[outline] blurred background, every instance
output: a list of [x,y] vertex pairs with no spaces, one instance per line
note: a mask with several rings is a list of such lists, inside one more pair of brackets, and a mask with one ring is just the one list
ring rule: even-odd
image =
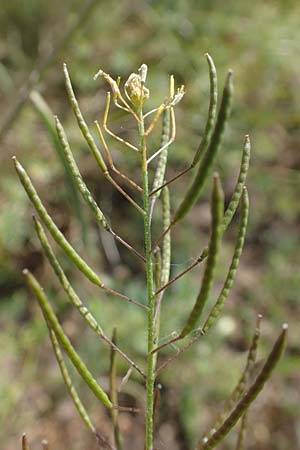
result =
[[[257,313],[264,315],[259,359],[266,355],[283,322],[288,322],[290,329],[287,351],[270,382],[251,409],[246,448],[260,450],[300,449],[299,383],[300,379],[299,299],[300,147],[300,78],[299,63],[300,41],[300,3],[295,0],[251,1],[186,0],[144,1],[136,0],[84,1],[2,0],[0,11],[0,125],[1,129],[0,228],[0,445],[3,450],[20,449],[20,435],[26,430],[35,450],[39,449],[41,439],[47,437],[53,450],[81,450],[95,448],[95,443],[86,431],[68,397],[49,343],[46,327],[36,304],[25,288],[21,273],[24,266],[33,271],[51,297],[68,334],[85,360],[106,387],[109,362],[109,350],[94,338],[67,303],[42,253],[34,231],[31,217],[33,210],[14,172],[11,158],[14,154],[25,165],[47,207],[62,231],[102,275],[108,284],[137,299],[144,297],[144,277],[140,263],[98,230],[89,213],[74,191],[54,142],[48,112],[41,114],[41,95],[52,111],[59,115],[67,130],[73,150],[88,185],[121,235],[142,249],[142,223],[134,209],[107,184],[99,173],[76,126],[64,89],[62,62],[67,63],[83,111],[92,128],[94,119],[101,120],[107,87],[101,79],[94,81],[93,76],[99,68],[125,79],[144,62],[149,66],[150,108],[163,100],[168,93],[168,76],[174,73],[177,84],[186,84],[186,96],[177,108],[177,141],[171,148],[167,179],[189,165],[203,132],[208,103],[209,83],[204,52],[210,52],[218,69],[220,90],[229,67],[234,71],[235,91],[233,113],[217,163],[228,201],[238,173],[244,135],[249,132],[252,142],[252,160],[248,183],[251,205],[250,221],[245,249],[235,285],[222,317],[205,341],[192,349],[161,375],[162,391],[157,448],[192,449],[200,436],[208,430],[243,368]],[[135,309],[97,291],[58,253],[75,287],[110,333],[116,324],[121,345],[142,364],[146,340],[144,315]],[[209,201],[211,183],[207,183],[205,194],[192,213],[173,232],[172,275],[176,274],[195,258],[206,243],[210,224]],[[162,337],[179,328],[198,291],[202,268],[196,268],[167,291],[164,299]],[[121,415],[121,425],[128,449],[142,449],[142,416]],[[237,228],[236,217],[224,240],[214,294],[219,292],[231,257]],[[116,163],[136,180],[141,180],[136,156],[109,139]],[[100,430],[109,437],[111,431],[108,418],[82,384],[76,383]],[[134,141],[136,134],[133,122],[112,108],[110,119],[112,128],[121,136]],[[133,376],[121,398],[122,404],[138,405],[142,397],[140,381]],[[172,209],[179,203],[191,175],[189,173],[172,186]],[[236,432],[232,431],[219,449],[235,449]],[[123,376],[127,368],[118,360],[119,375]],[[159,127],[152,141],[155,149],[159,141]],[[159,234],[157,210],[155,230]],[[165,356],[176,350],[168,349]]]

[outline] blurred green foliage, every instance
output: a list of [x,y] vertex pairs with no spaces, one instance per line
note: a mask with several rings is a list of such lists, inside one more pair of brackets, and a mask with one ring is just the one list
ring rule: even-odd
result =
[[[238,375],[257,312],[265,314],[265,349],[281,321],[290,322],[290,339],[287,353],[262,405],[258,403],[259,418],[251,416],[253,429],[249,437],[249,450],[299,448],[299,409],[299,302],[300,280],[299,276],[300,168],[300,89],[299,61],[300,39],[300,3],[295,0],[271,0],[263,2],[175,0],[170,1],[104,0],[98,3],[90,16],[36,86],[52,109],[62,117],[86,180],[98,199],[107,198],[102,204],[126,239],[141,242],[140,223],[133,210],[101,180],[75,126],[63,87],[62,62],[68,63],[76,91],[89,122],[102,116],[106,91],[91,77],[100,67],[114,75],[126,76],[146,61],[149,67],[149,83],[153,103],[158,103],[166,89],[169,74],[173,73],[177,81],[186,85],[187,93],[178,110],[178,136],[170,153],[169,178],[190,163],[204,126],[208,100],[208,77],[204,53],[211,53],[216,63],[221,85],[229,65],[235,73],[235,91],[233,115],[222,152],[217,163],[228,199],[237,174],[244,134],[250,133],[253,147],[249,187],[251,206],[249,231],[236,286],[223,318],[205,343],[190,351],[171,369],[164,373],[162,379],[166,393],[174,399],[162,407],[171,410],[179,445],[191,444],[210,424],[219,404],[230,391]],[[40,118],[28,102],[1,145],[0,213],[0,309],[1,367],[0,384],[1,417],[0,442],[5,450],[15,449],[24,426],[30,431],[45,423],[44,414],[53,422],[54,433],[49,426],[42,428],[56,441],[52,448],[63,450],[58,437],[69,438],[70,432],[59,430],[60,415],[55,415],[55,406],[64,392],[46,340],[46,331],[35,306],[28,298],[20,274],[24,265],[34,271],[59,305],[61,318],[66,320],[71,335],[95,371],[100,373],[102,365],[107,367],[108,351],[93,340],[88,332],[83,332],[81,322],[70,315],[49,268],[45,265],[32,227],[28,202],[12,168],[11,156],[15,154],[26,166],[57,223],[76,245],[89,255],[109,282],[112,273],[119,278],[119,288],[136,298],[143,296],[141,273],[134,260],[120,249],[120,261],[112,265],[103,248],[103,240],[91,223],[86,243],[82,238],[81,227],[69,204],[64,171]],[[83,4],[79,1],[11,0],[1,4],[0,21],[0,123],[19,95],[19,89],[42,58],[51,52],[58,38],[70,24]],[[143,320],[135,309],[104,298],[98,299],[94,290],[69,267],[80,293],[111,328],[116,317],[119,336],[133,353],[142,354],[145,345]],[[174,233],[173,274],[179,272],[206,243],[209,218],[207,201],[203,201]],[[198,286],[199,268],[173,287],[165,297],[170,312],[163,325],[166,336],[179,326],[173,318],[187,313]],[[134,158],[116,145],[114,155],[119,167],[126,167],[137,180],[139,175]],[[219,272],[220,283],[233,248],[234,230],[227,235]],[[126,129],[120,129],[120,115],[114,111],[111,127],[124,136],[132,135],[131,122]],[[173,186],[173,206],[179,203],[187,180],[183,179]],[[223,449],[232,448],[233,432]],[[43,399],[48,391],[51,399],[31,401],[37,396]],[[83,448],[81,440],[72,449]],[[86,210],[87,223],[91,218]]]

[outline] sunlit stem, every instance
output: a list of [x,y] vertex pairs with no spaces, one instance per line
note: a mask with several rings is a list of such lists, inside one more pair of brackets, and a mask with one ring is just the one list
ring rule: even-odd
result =
[[139,149],[135,146],[122,138],[118,136],[110,130],[109,129],[107,126],[108,115],[110,107],[110,99],[111,95],[109,91],[107,94],[107,100],[103,118],[103,127],[106,132],[115,139],[123,144],[137,152],[139,152]]
[[132,186],[139,191],[142,192],[142,188],[136,183],[131,179],[117,169],[113,162],[112,156],[108,146],[105,140],[100,126],[98,122],[99,121],[95,121],[97,131],[102,144],[105,151],[108,162],[109,167],[118,175],[126,181]]
[[147,160],[147,164],[148,164],[161,153],[164,149],[168,147],[174,142],[176,135],[176,123],[174,110],[171,106],[170,110],[171,120],[171,133],[170,140],[164,145]]

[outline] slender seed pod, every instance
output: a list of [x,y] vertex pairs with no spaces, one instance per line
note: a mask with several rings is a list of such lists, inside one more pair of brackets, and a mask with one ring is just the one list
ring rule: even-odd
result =
[[77,217],[80,223],[82,228],[83,240],[86,241],[86,230],[84,217],[82,213],[82,209],[80,204],[79,195],[71,173],[69,168],[60,142],[58,138],[57,133],[53,121],[53,115],[51,110],[49,106],[41,95],[38,91],[32,91],[30,94],[30,99],[35,109],[39,115],[44,125],[48,132],[49,137],[52,142],[57,155],[64,169],[67,188],[68,192],[68,196],[74,208]]
[[237,441],[235,450],[244,450],[244,445],[246,434],[247,428],[248,416],[247,411],[246,411],[241,420],[240,429],[239,429]]
[[103,331],[101,327],[95,318],[88,309],[83,303],[78,296],[72,287],[70,283],[58,261],[51,247],[46,235],[40,222],[34,217],[34,222],[37,234],[40,241],[43,249],[48,260],[58,278],[61,285],[68,297],[69,301],[73,304],[90,327],[98,336],[103,337]]
[[154,257],[154,276],[156,289],[158,289],[161,287],[162,269],[162,264],[161,251],[159,247],[155,250],[153,257]]
[[199,146],[197,150],[194,158],[191,165],[191,168],[195,167],[199,161],[204,155],[210,143],[213,131],[215,124],[217,109],[218,94],[217,73],[213,60],[207,52],[205,56],[206,56],[209,70],[210,86],[210,99],[207,120],[203,137]]
[[255,380],[247,391],[239,401],[235,408],[223,423],[214,433],[210,438],[206,438],[198,445],[197,450],[210,450],[216,447],[225,437],[249,408],[249,407],[256,398],[263,388],[265,383],[269,378],[272,372],[276,366],[284,350],[286,344],[288,325],[284,323],[281,333],[277,339],[264,365]]
[[[112,346],[110,356],[110,370],[109,374],[110,384],[110,396],[113,404],[116,406],[118,405],[118,398],[117,381],[116,358],[116,352]],[[114,436],[117,450],[122,450],[123,446],[122,445],[122,440],[119,425],[119,416],[117,407],[116,408],[111,409],[111,416],[113,424]],[[117,335],[116,328],[113,329],[112,342],[116,345],[117,343]]]
[[102,227],[108,231],[110,231],[110,228],[106,220],[104,215],[100,209],[86,185],[81,175],[78,167],[73,156],[66,134],[62,125],[57,116],[55,116],[55,123],[58,136],[63,149],[66,161],[70,170],[75,183],[84,200],[93,213],[97,221]]
[[249,168],[251,148],[250,138],[246,134],[244,143],[241,163],[240,170],[237,182],[232,197],[228,206],[225,212],[223,220],[223,227],[225,231],[229,225],[236,210],[245,185],[247,175]]
[[24,433],[22,436],[22,450],[30,450],[30,448],[27,438],[26,434]]
[[63,69],[65,80],[65,84],[68,97],[79,127],[100,169],[105,176],[108,175],[107,167],[97,146],[91,133],[90,132],[88,127],[84,119],[78,104],[72,85],[71,81],[66,64],[64,64]]
[[192,311],[187,321],[180,334],[179,339],[183,338],[195,328],[196,324],[200,317],[209,295],[212,285],[215,272],[222,233],[221,225],[224,211],[224,196],[220,181],[218,174],[214,175],[214,180],[211,204],[212,224],[208,255],[201,288]]
[[[162,250],[162,263],[161,284],[163,286],[169,281],[171,264],[171,233],[169,230],[164,237],[163,241]],[[163,229],[167,229],[170,224],[170,198],[168,186],[162,189],[162,197],[163,215],[162,219],[163,223]]]
[[65,334],[42,288],[36,279],[28,270],[24,270],[23,273],[26,279],[26,281],[31,290],[36,297],[38,301],[46,321],[47,321],[55,333],[59,341],[78,372],[82,378],[89,387],[96,397],[100,400],[102,404],[108,408],[112,408],[112,403],[107,395],[97,382],[75,350],[67,336]]
[[211,310],[202,329],[203,333],[207,333],[207,332],[215,322],[219,316],[223,308],[231,290],[233,285],[238,267],[244,244],[247,227],[249,212],[249,200],[247,190],[245,186],[243,189],[241,209],[241,216],[238,234],[233,256],[227,276],[224,285],[220,294],[214,306]]
[[217,119],[216,125],[212,135],[210,143],[201,161],[196,175],[191,185],[188,189],[172,220],[172,225],[183,219],[188,213],[198,199],[201,193],[210,170],[217,155],[230,113],[232,100],[233,89],[232,78],[232,71],[229,71],[225,85],[221,104]]
[[[232,410],[236,404],[242,397],[245,392],[247,387],[249,384],[250,379],[253,374],[256,360],[258,343],[260,338],[260,327],[262,316],[258,315],[254,334],[253,335],[251,344],[248,351],[247,361],[244,369],[237,384],[233,390],[231,394],[225,402],[223,408],[221,412],[217,417],[212,427],[212,431],[218,429],[225,420]],[[207,438],[209,437],[207,434]]]
[[[152,192],[161,186],[164,180],[165,174],[168,155],[168,147],[166,147],[160,154],[154,178]],[[166,108],[163,113],[163,119],[162,132],[161,143],[160,147],[164,146],[169,142],[170,138],[170,109]],[[158,190],[151,198],[158,198],[160,194],[161,190]]]
[[77,267],[91,282],[98,286],[103,287],[104,285],[102,281],[89,265],[81,258],[64,236],[53,221],[43,204],[28,175],[23,167],[14,156],[13,159],[18,176],[30,200],[34,206],[44,224],[45,224],[52,236],[57,243],[64,251],[70,259]]
[[53,330],[47,322],[48,330],[49,330],[49,334],[54,352],[56,358],[64,381],[68,390],[70,396],[78,412],[84,423],[85,423],[89,430],[95,433],[95,428],[87,412],[80,399],[76,389],[73,383],[66,365],[62,354],[58,340]]

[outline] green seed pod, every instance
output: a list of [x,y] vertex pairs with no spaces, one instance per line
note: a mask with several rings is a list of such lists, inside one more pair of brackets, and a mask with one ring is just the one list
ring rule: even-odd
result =
[[204,155],[210,143],[213,131],[215,124],[217,109],[218,93],[217,74],[215,66],[213,60],[207,52],[206,56],[208,64],[209,71],[210,85],[210,99],[207,120],[203,137],[194,157],[191,167],[194,167]]
[[84,119],[78,104],[72,85],[71,81],[66,64],[64,64],[63,69],[67,94],[79,127],[100,169],[104,175],[108,175],[107,167],[98,148],[92,135]]
[[54,352],[56,358],[64,381],[68,390],[70,396],[79,414],[83,421],[87,426],[89,430],[95,433],[95,428],[85,408],[82,403],[75,387],[73,383],[63,357],[58,340],[53,330],[47,322],[47,325],[49,330],[49,334]]
[[222,100],[215,128],[212,135],[210,143],[201,161],[196,175],[191,185],[188,189],[183,200],[182,201],[177,210],[172,221],[173,225],[184,218],[199,198],[210,170],[213,164],[220,146],[227,122],[230,114],[233,90],[232,77],[232,71],[229,71],[223,93]]
[[242,194],[245,184],[247,175],[249,168],[251,148],[250,138],[246,134],[245,138],[242,157],[238,179],[232,197],[228,206],[225,212],[223,220],[223,225],[224,231],[227,229],[238,206],[240,198]]
[[245,186],[243,192],[241,210],[241,216],[238,234],[233,256],[229,270],[222,290],[214,306],[210,312],[202,330],[205,334],[211,328],[219,316],[229,295],[235,279],[236,274],[243,248],[244,244],[248,220],[249,212],[249,200],[247,191]]
[[57,116],[55,116],[55,123],[58,136],[65,156],[66,161],[70,170],[75,183],[84,200],[93,213],[98,223],[106,230],[110,231],[110,228],[106,220],[104,215],[97,204],[93,197],[91,193],[84,182],[74,158],[63,127]]
[[264,365],[255,380],[229,416],[210,438],[204,440],[197,446],[197,450],[210,450],[216,447],[221,442],[247,410],[252,403],[256,398],[263,388],[265,383],[269,378],[272,372],[276,366],[284,350],[286,344],[288,327],[285,323],[282,328],[282,331],[275,343]]
[[[167,161],[168,155],[168,147],[166,147],[160,154],[154,178],[153,184],[152,191],[154,191],[160,187],[163,183],[165,175]],[[170,139],[170,109],[168,108],[164,110],[163,117],[163,123],[162,130],[161,143],[160,148],[167,144]],[[158,190],[151,198],[158,198],[162,190]]]
[[88,309],[82,302],[72,287],[70,283],[58,261],[52,249],[42,226],[40,222],[34,217],[34,221],[37,234],[40,241],[43,249],[48,260],[58,278],[61,285],[68,297],[69,301],[73,304],[90,327],[98,336],[102,337],[103,333],[102,329],[95,318]]
[[207,260],[202,283],[199,293],[192,311],[184,327],[180,334],[179,339],[183,338],[194,329],[200,317],[209,295],[212,286],[218,255],[222,234],[222,226],[221,228],[224,210],[224,196],[219,177],[216,173],[214,177],[211,205],[212,223],[208,254]]
[[[171,264],[171,232],[169,231],[164,237],[162,247],[162,261],[161,284],[163,286],[169,281]],[[163,229],[167,229],[170,224],[170,198],[169,191],[168,187],[164,187],[162,191],[163,220]]]
[[107,395],[97,382],[77,353],[68,338],[65,334],[42,288],[36,279],[28,270],[24,270],[23,273],[26,279],[26,281],[31,290],[36,297],[38,301],[46,321],[54,331],[57,338],[80,375],[85,382],[97,398],[108,408],[112,408],[112,403]]
[[96,273],[93,270],[79,255],[74,249],[61,232],[51,218],[38,195],[28,175],[23,167],[14,156],[13,159],[18,176],[30,200],[34,206],[40,217],[43,222],[44,223],[54,239],[80,271],[85,274],[90,281],[98,286],[103,287],[103,283]]

